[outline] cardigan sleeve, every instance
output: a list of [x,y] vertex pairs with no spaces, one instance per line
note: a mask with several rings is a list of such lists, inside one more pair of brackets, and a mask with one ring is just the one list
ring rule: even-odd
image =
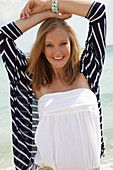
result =
[[99,86],[99,81],[101,74],[104,62],[105,56],[106,38],[106,18],[105,5],[97,2],[94,2],[90,8],[88,12],[86,17],[89,21],[89,30],[87,39],[85,44],[85,48],[81,56],[80,68],[80,72],[85,76],[89,83],[91,88],[94,92],[96,91],[98,86]]
[[12,127],[12,135],[13,149],[14,159],[15,169],[26,170],[31,162],[33,162],[33,158],[32,157],[36,150],[34,143],[34,135],[32,132],[33,125],[32,120],[33,113],[32,112],[32,89],[30,85],[30,78],[28,77],[26,72],[27,68],[27,60],[25,56],[17,47],[14,41],[20,36],[22,35],[22,33],[19,29],[15,24],[16,23],[10,23],[0,29],[0,52],[2,56],[3,61],[4,61],[7,72],[9,77],[10,83],[10,103],[11,107]]
[[13,22],[9,24],[0,28],[0,52],[7,71],[8,72],[9,80],[12,81],[14,80],[14,74],[18,72],[17,69],[19,69],[21,67],[23,70],[26,65],[26,58],[24,54],[19,50],[14,41],[15,40],[20,36],[22,35],[22,33],[20,29],[16,26],[14,22]]

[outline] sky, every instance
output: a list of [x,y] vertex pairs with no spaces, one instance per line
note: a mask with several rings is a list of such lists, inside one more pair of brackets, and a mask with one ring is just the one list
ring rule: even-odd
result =
[[[0,0],[0,27],[18,19],[19,19],[19,16],[22,9],[28,1],[29,0]],[[85,41],[87,37],[88,29],[88,20],[78,16],[73,15],[73,16],[71,19],[67,20],[68,24],[73,28],[76,34],[82,48],[84,47]],[[36,26],[25,33],[19,38],[16,41],[17,44],[20,49],[24,52],[30,52],[31,49],[35,40],[38,28],[39,28],[40,24],[37,26]],[[106,6],[107,14],[107,45],[113,45],[113,0],[98,0],[99,2],[103,2]]]

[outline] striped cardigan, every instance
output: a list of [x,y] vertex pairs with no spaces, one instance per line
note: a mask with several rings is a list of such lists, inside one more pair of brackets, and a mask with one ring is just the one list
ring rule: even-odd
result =
[[[38,103],[33,92],[31,87],[30,82],[31,81],[26,72],[27,68],[27,59],[23,52],[17,47],[14,41],[23,34],[20,29],[12,22],[6,26],[3,26],[0,30],[0,51],[3,60],[5,64],[5,67],[7,71],[10,83],[10,99],[12,119],[12,135],[13,147],[14,159],[15,169],[20,170],[25,170],[30,169],[33,162],[36,151],[36,147],[34,141],[34,136],[37,126],[39,120],[38,115]],[[105,8],[104,4],[99,3],[95,1],[90,8],[86,17],[89,21],[89,30],[84,50],[81,56],[80,67],[80,72],[84,74],[97,98],[100,117],[101,141],[101,153],[100,157],[104,155],[104,144],[103,140],[102,121],[102,117],[100,97],[99,81],[101,74],[104,62],[105,54],[105,50],[106,42],[105,44],[106,32],[106,17]]]

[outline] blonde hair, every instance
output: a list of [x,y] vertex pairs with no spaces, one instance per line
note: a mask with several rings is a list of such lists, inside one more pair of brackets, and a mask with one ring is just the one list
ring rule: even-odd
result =
[[79,43],[76,37],[74,32],[70,26],[63,20],[54,18],[55,19],[51,18],[52,19],[47,19],[47,20],[43,22],[38,31],[37,37],[30,54],[30,57],[28,61],[28,68],[29,76],[33,77],[31,83],[34,89],[35,90],[39,90],[41,86],[47,85],[51,84],[53,75],[53,70],[51,66],[51,65],[46,58],[44,53],[43,52],[45,44],[45,40],[47,33],[53,30],[58,27],[60,27],[64,29],[68,34],[70,41],[71,48],[71,52],[70,57],[64,68],[64,75],[65,79],[64,79],[66,83],[71,84],[75,82],[77,74],[78,74],[79,70],[79,61],[80,51],[81,51]]

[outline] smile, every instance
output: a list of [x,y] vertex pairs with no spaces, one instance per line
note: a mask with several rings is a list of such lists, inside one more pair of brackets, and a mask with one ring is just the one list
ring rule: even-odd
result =
[[65,57],[63,56],[61,57],[53,57],[54,60],[61,60]]

